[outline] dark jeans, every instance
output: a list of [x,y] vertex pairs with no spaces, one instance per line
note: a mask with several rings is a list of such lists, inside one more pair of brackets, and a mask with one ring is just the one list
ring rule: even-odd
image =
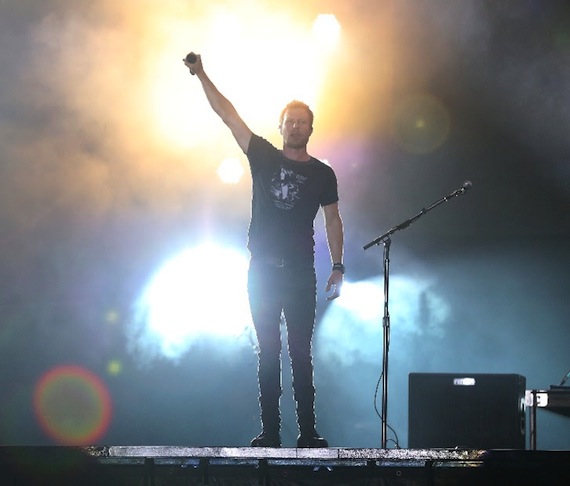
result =
[[262,418],[267,409],[277,407],[282,390],[281,385],[281,337],[280,324],[282,311],[285,319],[293,382],[294,395],[299,407],[312,409],[315,392],[313,381],[312,341],[315,319],[316,297],[316,277],[313,265],[297,266],[274,261],[262,260],[252,258],[249,269],[248,288],[251,312],[259,346],[258,357],[258,375]]

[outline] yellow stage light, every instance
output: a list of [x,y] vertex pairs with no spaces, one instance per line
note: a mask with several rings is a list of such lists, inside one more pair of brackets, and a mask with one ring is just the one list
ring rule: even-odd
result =
[[230,184],[237,184],[241,179],[244,173],[244,169],[241,163],[238,159],[234,158],[228,158],[223,160],[218,168],[217,173],[220,179],[223,183]]
[[325,48],[327,50],[332,50],[338,43],[340,38],[341,28],[340,24],[335,15],[331,14],[319,14],[313,24],[313,34],[320,46]]
[[151,106],[150,118],[157,128],[157,133],[163,140],[183,147],[214,146],[225,129],[209,106],[196,78],[192,77],[182,63],[182,58],[191,50],[201,54],[205,69],[217,86],[233,103],[242,117],[254,132],[277,136],[277,118],[283,106],[293,99],[303,100],[315,108],[326,74],[326,59],[322,54],[324,44],[328,50],[338,41],[340,26],[333,15],[318,16],[312,33],[298,17],[272,10],[263,4],[252,6],[230,12],[213,7],[204,11],[201,15],[185,21],[163,17],[154,28],[163,31],[167,25],[169,35],[154,35],[155,62],[148,62],[148,89]]

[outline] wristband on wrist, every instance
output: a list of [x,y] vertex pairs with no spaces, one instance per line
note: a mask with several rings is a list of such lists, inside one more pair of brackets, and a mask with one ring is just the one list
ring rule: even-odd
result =
[[345,272],[345,268],[343,264],[341,263],[333,263],[332,270],[333,271],[337,270],[341,272],[343,275]]

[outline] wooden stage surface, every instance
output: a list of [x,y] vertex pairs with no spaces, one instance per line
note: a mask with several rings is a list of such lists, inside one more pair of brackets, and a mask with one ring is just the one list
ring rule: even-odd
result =
[[278,486],[301,485],[376,485],[380,486],[401,485],[418,486],[429,485],[570,485],[570,451],[512,450],[376,449],[330,448],[325,449],[205,447],[197,448],[174,446],[120,446],[48,447],[0,446],[0,482],[2,486],[55,485],[59,486],[124,485],[156,486],[161,485],[274,485]]

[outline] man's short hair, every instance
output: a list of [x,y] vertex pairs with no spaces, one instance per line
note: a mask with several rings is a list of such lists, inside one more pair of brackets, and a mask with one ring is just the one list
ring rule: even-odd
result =
[[305,103],[301,101],[297,100],[293,100],[286,105],[283,109],[280,115],[279,120],[279,126],[281,126],[283,122],[285,114],[289,109],[295,109],[300,108],[304,109],[308,112],[309,116],[309,123],[312,128],[313,125],[314,115],[312,111],[309,106]]

